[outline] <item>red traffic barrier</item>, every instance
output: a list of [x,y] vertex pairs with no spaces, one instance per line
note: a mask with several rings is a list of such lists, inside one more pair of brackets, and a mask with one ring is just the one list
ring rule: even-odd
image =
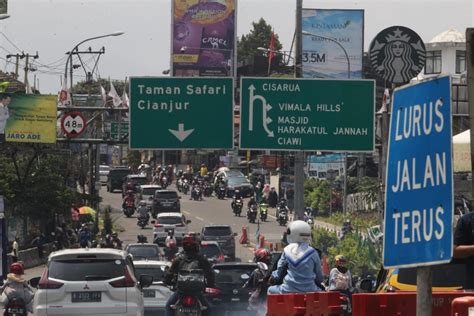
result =
[[[378,315],[391,316],[409,316],[416,315],[416,292],[397,292],[393,293],[359,294],[352,294],[352,315],[355,316]],[[443,316],[450,315],[451,311],[451,303],[454,299],[468,295],[468,292],[454,291],[452,292],[434,292],[432,295],[432,316]]]
[[247,228],[246,226],[242,226],[242,234],[239,241],[241,245],[242,244],[246,244],[248,243]]
[[474,311],[474,296],[467,296],[463,297],[459,297],[454,299],[451,304],[451,316],[471,316]]
[[343,315],[343,310],[341,305],[340,292],[312,292],[310,293],[284,294],[278,295],[272,294],[267,296],[267,316],[291,316],[295,315],[314,316],[336,316]]
[[259,235],[258,240],[258,247],[256,248],[260,249],[264,248],[265,244],[265,239],[264,235]]

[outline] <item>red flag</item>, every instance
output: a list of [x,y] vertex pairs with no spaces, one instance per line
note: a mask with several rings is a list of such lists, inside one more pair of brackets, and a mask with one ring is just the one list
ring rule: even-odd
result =
[[270,51],[268,55],[268,61],[270,65],[272,61],[276,54],[275,49],[275,41],[274,32],[272,32],[271,37],[269,49]]

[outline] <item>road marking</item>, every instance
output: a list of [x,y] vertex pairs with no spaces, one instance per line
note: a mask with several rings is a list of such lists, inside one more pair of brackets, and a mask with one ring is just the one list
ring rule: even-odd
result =
[[191,215],[191,213],[187,211],[182,210],[184,211],[181,212],[187,215]]
[[203,221],[204,221],[204,219],[200,217],[196,216],[196,219]]

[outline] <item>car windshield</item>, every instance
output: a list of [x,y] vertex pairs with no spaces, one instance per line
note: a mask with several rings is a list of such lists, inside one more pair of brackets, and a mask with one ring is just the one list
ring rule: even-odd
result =
[[208,227],[204,229],[204,235],[209,236],[227,236],[232,234],[231,229],[230,227]]
[[217,284],[237,284],[242,285],[247,281],[241,279],[241,274],[246,274],[250,275],[254,269],[253,267],[249,268],[235,268],[237,267],[221,268],[219,267],[214,269],[218,271],[219,272],[215,274],[216,276],[216,280],[215,280]]
[[159,224],[170,225],[182,224],[182,218],[180,217],[164,217],[164,216],[158,218],[158,222]]
[[126,169],[111,169],[109,173],[110,176],[119,178],[123,178],[127,176],[130,172],[130,170]]
[[159,199],[176,199],[178,197],[176,192],[157,192],[156,194],[156,198]]
[[[453,263],[449,264],[437,265],[433,266],[433,274],[432,287],[463,287],[465,283],[466,275],[466,271],[465,264],[461,263]],[[400,283],[412,285],[416,285],[417,275],[417,268],[405,268],[403,269],[399,269],[397,281]]]
[[248,184],[248,180],[244,177],[230,177],[232,178],[228,178],[228,184],[231,185],[235,185]]
[[154,267],[135,267],[135,275],[137,279],[142,275],[152,275],[153,277],[153,282],[156,282],[163,281],[164,273],[165,272],[161,270],[161,268],[157,266],[152,266]]
[[131,246],[127,249],[128,253],[132,254],[135,258],[159,258],[160,256],[158,248],[154,246],[148,246],[142,245],[144,246]]
[[48,267],[49,278],[58,279],[68,281],[73,281],[98,280],[106,280],[119,277],[124,276],[124,261],[120,259],[75,259],[71,260],[52,260]]
[[142,191],[142,195],[147,196],[153,196],[156,190],[160,189],[158,188],[143,188]]
[[137,184],[142,185],[147,183],[148,181],[146,177],[139,177],[135,178],[131,178],[130,180],[132,183],[133,184]]
[[244,175],[241,171],[237,170],[230,170],[226,172],[226,175],[229,177],[244,177]]
[[202,246],[201,244],[200,252],[201,254],[208,258],[213,258],[218,256],[221,254],[220,250],[218,246],[214,244],[203,244]]

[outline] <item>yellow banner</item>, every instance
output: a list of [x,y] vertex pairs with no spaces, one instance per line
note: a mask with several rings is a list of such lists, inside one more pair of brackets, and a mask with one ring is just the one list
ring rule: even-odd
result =
[[197,63],[199,55],[183,54],[174,54],[173,57],[173,61],[176,63]]

